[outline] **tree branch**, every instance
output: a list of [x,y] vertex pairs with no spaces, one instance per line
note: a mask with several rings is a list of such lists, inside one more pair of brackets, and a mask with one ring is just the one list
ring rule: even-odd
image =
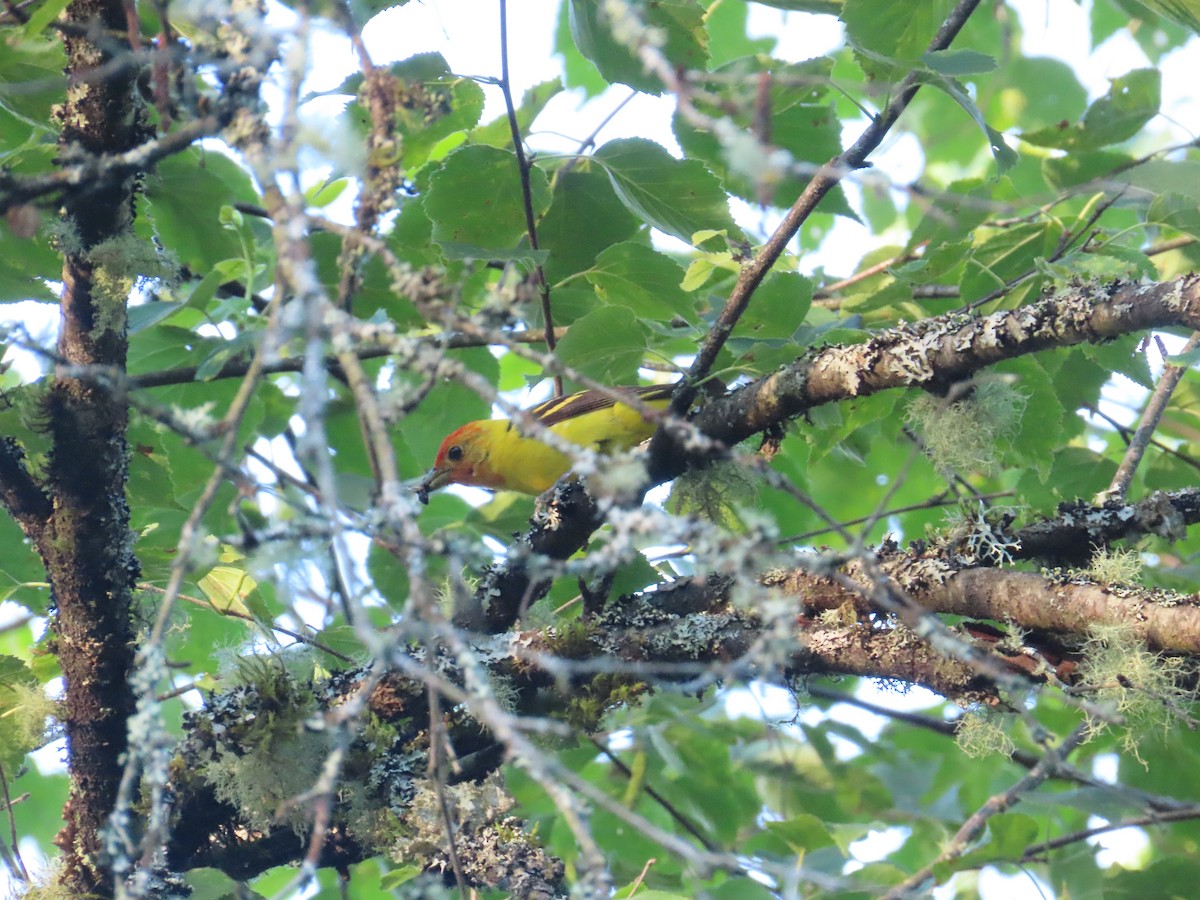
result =
[[[819,350],[774,373],[705,406],[692,420],[702,433],[728,447],[823,404],[860,397],[899,387],[943,388],[1002,361],[1047,349],[1104,341],[1151,328],[1200,327],[1200,275],[1188,275],[1170,282],[1151,284],[1118,283],[1075,287],[1035,304],[978,317],[950,314],[887,330],[863,343]],[[700,461],[675,446],[649,459],[654,485],[668,480]]]
[[933,879],[935,870],[938,866],[956,859],[966,853],[970,845],[982,832],[990,818],[1011,808],[1050,777],[1076,747],[1085,740],[1091,728],[1086,723],[1079,726],[1057,747],[1047,747],[1043,760],[1009,789],[992,797],[965,821],[946,848],[935,860],[883,895],[885,900],[898,900],[910,896]]
[[[673,401],[672,412],[678,416],[686,413],[694,396],[694,385],[707,376],[720,351],[749,303],[754,292],[783,252],[787,244],[813,212],[819,203],[848,173],[863,167],[868,157],[881,143],[921,87],[925,76],[920,71],[912,71],[901,82],[896,96],[879,115],[875,117],[851,147],[831,160],[817,172],[754,259],[740,270],[735,287],[707,336]],[[931,41],[928,52],[942,51],[949,47],[978,5],[979,0],[961,0]]]
[[1200,522],[1200,487],[1156,493],[1133,504],[1109,502],[1102,506],[1093,506],[1085,501],[1060,504],[1057,517],[1018,529],[1012,535],[1014,544],[1020,545],[1011,551],[1014,559],[1042,559],[1061,566],[1086,564],[1098,547],[1105,547],[1116,541],[1154,535],[1172,541],[1180,539],[1188,526]]
[[[902,387],[941,389],[1002,361],[1048,349],[1105,341],[1150,328],[1181,327],[1200,329],[1200,275],[1187,275],[1173,281],[1155,284],[1116,283],[1075,287],[1032,305],[979,317],[950,314],[887,330],[862,343],[815,350],[786,367],[705,405],[690,422],[699,432],[726,448],[784,423],[818,406]],[[491,634],[506,630],[549,585],[547,577],[534,578],[528,570],[529,560],[541,556],[562,561],[580,548],[603,519],[592,500],[575,496],[584,492],[577,485],[565,487],[551,500],[547,515],[538,518],[510,550],[508,560],[490,570],[475,597]],[[698,448],[683,430],[668,441],[652,441],[647,457],[650,485],[663,484],[689,469],[705,466],[714,457],[710,444]],[[1086,532],[1077,528],[1070,533],[1073,547]],[[1048,549],[1050,534],[1041,546]]]
[[[1086,637],[1093,625],[1129,625],[1135,635],[1160,651],[1200,655],[1200,604],[1135,586],[1104,585],[1066,577],[1057,578],[1012,570],[964,567],[944,558],[897,551],[880,559],[880,568],[916,602],[930,612],[1009,622],[1022,629],[1065,633]],[[809,610],[837,609],[848,603],[861,608],[861,595],[831,580],[800,568],[773,575],[770,584],[798,597]],[[867,577],[853,561],[844,567],[855,583],[870,584]]]
[[[1098,503],[1109,497],[1118,501],[1123,500],[1135,473],[1167,407],[1171,396],[1189,367],[1167,364],[1158,384],[1147,402],[1141,418],[1117,470],[1112,479],[1109,489],[1096,499]],[[1185,355],[1200,345],[1200,332],[1195,332],[1180,352]]]
[[12,439],[0,439],[0,502],[29,538],[37,544],[53,509],[51,499],[30,473],[25,464],[24,449]]

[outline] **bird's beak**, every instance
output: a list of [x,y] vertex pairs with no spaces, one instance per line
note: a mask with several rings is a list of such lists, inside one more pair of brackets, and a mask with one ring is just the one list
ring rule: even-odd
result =
[[430,493],[450,483],[450,473],[446,470],[433,468],[422,478],[416,489],[418,498],[422,504],[428,505]]

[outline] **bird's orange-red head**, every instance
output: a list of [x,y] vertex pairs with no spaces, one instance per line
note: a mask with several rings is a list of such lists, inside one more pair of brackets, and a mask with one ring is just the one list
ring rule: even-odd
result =
[[450,484],[458,484],[496,489],[503,486],[488,464],[490,446],[487,433],[491,420],[484,420],[463,425],[445,438],[437,453],[433,467],[426,475],[419,489],[419,496],[425,503],[429,493]]

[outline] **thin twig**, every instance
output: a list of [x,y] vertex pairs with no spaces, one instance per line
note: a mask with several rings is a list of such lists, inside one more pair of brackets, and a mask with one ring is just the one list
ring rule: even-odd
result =
[[[700,349],[694,362],[673,398],[671,413],[677,416],[686,413],[695,395],[695,386],[708,375],[726,341],[748,306],[755,291],[802,225],[810,216],[818,204],[848,173],[863,167],[868,157],[880,144],[921,87],[924,75],[912,71],[900,84],[898,94],[868,126],[850,148],[832,159],[818,170],[782,221],[752,260],[741,269],[735,286]],[[931,52],[947,49],[979,4],[979,0],[960,0],[932,41],[929,48]]]
[[972,843],[982,832],[990,818],[1007,810],[1018,803],[1030,792],[1050,777],[1073,750],[1090,735],[1091,725],[1085,722],[1077,727],[1058,747],[1048,747],[1041,761],[1009,789],[991,797],[965,821],[946,847],[935,860],[883,895],[883,900],[897,900],[912,896],[931,880],[936,867],[965,855]]
[[[694,837],[710,852],[717,852],[719,848],[700,828],[680,811],[666,798],[650,785],[642,783],[641,789],[658,804],[683,828]],[[632,770],[609,748],[595,737],[588,734],[588,740],[628,779],[632,780],[634,776]]]
[[[1133,429],[1125,425],[1096,406],[1091,404],[1085,404],[1080,408],[1108,423],[1114,430],[1128,445],[1133,433]],[[1156,439],[1152,439],[1149,444],[1164,454],[1174,457],[1184,464],[1200,471],[1200,460]]]
[[559,169],[555,176],[556,179],[570,171],[584,158],[584,154],[595,145],[599,134],[639,93],[631,89],[628,95],[618,103],[614,109],[602,118],[599,123],[579,144],[576,155],[566,161]]
[[[1046,263],[1053,263],[1064,257],[1076,244],[1082,235],[1090,231],[1104,214],[1121,198],[1123,191],[1117,191],[1103,202],[1097,205],[1088,218],[1078,229],[1065,231],[1060,238],[1056,250],[1045,259]],[[1039,274],[1041,270],[1035,267],[1028,270],[1003,283],[1000,287],[962,307],[959,311],[965,313],[974,311],[987,304],[1005,296],[1022,283]]]
[[[847,528],[861,524],[875,518],[885,518],[906,513],[959,505],[962,498],[949,495],[949,490],[944,492],[924,502],[887,510],[880,514],[874,514],[844,521],[842,525]],[[831,528],[822,528],[779,539],[776,543],[784,545],[805,541],[832,532]],[[977,495],[976,499],[987,501],[1014,496],[1014,491],[1000,491],[991,493]]]
[[447,840],[448,854],[462,900],[468,900],[467,886],[457,846],[454,818],[451,812],[445,791],[446,785],[441,751],[443,744],[447,739],[442,718],[440,695],[432,684],[427,686],[427,692],[429,708],[429,746],[428,777],[433,783]]
[[1166,253],[1177,249],[1181,249],[1196,243],[1196,238],[1190,235],[1185,235],[1149,246],[1144,252],[1149,257]]
[[[531,188],[529,176],[532,164],[525,154],[519,124],[511,92],[508,47],[507,0],[499,0],[501,67],[500,86],[504,100],[515,152],[518,163],[527,233],[532,251],[536,254],[539,249],[536,221],[533,209]],[[554,351],[556,344],[549,287],[541,262],[534,262],[534,275],[541,302],[546,343],[550,352]],[[554,379],[555,395],[561,397],[564,392],[562,376],[555,374]]]
[[1194,805],[1187,808],[1153,813],[1078,831],[1027,847],[1022,856],[1020,862],[1033,862],[1043,857],[1047,852],[1103,834],[1127,828],[1160,825],[1172,822],[1187,821],[1200,818],[1200,805]]
[[[813,293],[814,301],[829,300],[846,288],[853,286],[875,275],[883,273],[893,266],[900,265],[917,259],[919,255],[915,250],[891,257],[868,267],[848,277],[816,289]],[[926,246],[928,241],[922,243],[920,247]]]
[[[919,713],[904,711],[866,701],[852,694],[818,685],[805,685],[803,690],[811,696],[853,706],[891,720],[927,730],[956,740],[962,719],[948,721]],[[1041,761],[1041,757],[1033,753],[1015,748],[1008,756],[1011,761],[1027,770],[1036,767]],[[1054,774],[1067,780],[1094,787],[1104,785],[1073,770]]]
[[[273,623],[268,626],[272,632],[277,632],[330,655],[348,664],[354,664],[355,659],[323,643],[291,629]],[[260,625],[264,624],[250,614],[229,608],[223,609],[210,600],[179,593],[176,599],[212,610],[224,617],[233,618]],[[149,583],[143,582],[138,585],[139,589],[165,594],[165,589]]]
[[[1160,380],[1147,402],[1140,421],[1131,438],[1125,454],[1107,490],[1098,496],[1094,502],[1101,504],[1108,500],[1123,501],[1135,473],[1166,409],[1172,394],[1187,370],[1187,366],[1178,366],[1167,363],[1164,367]],[[1200,332],[1194,332],[1180,352],[1188,353],[1200,345]]]
[[[2,789],[5,809],[8,815],[11,835],[11,854],[10,867],[16,876],[27,884],[31,883],[31,877],[21,857],[19,849],[19,840],[15,822],[15,816],[12,809],[13,803],[9,792],[6,774],[0,760],[0,789]],[[6,852],[4,856],[8,857],[10,854]],[[14,861],[17,867],[11,866]]]
[[[200,365],[176,367],[129,376],[126,380],[130,388],[148,388],[197,383]],[[431,341],[446,349],[463,349],[489,346],[497,342],[481,335],[453,334],[448,336],[440,335]],[[262,375],[303,372],[305,364],[304,356],[273,360],[262,365]],[[252,361],[244,359],[229,360],[219,371],[205,376],[204,381],[208,382],[231,378],[242,378],[249,370]],[[361,360],[380,359],[395,353],[394,347],[376,346],[356,346],[352,351]],[[545,342],[545,332],[518,331],[504,336],[504,343],[537,344]],[[328,355],[325,359],[325,367],[332,373],[339,370],[336,356]],[[563,327],[554,330],[555,338],[563,338],[568,329]]]
[[[334,597],[340,600],[339,604],[348,625],[352,627],[356,625],[356,615],[351,598],[352,594],[340,561],[339,550],[341,543],[332,540],[325,548]],[[302,474],[307,491],[319,501],[321,493],[317,475],[304,459],[300,449],[301,439],[293,425],[289,423],[282,435],[290,451],[293,462]],[[243,450],[248,454],[262,460],[262,456],[249,447]],[[278,477],[279,467],[267,462],[270,471]],[[325,604],[327,613],[331,612],[332,602]]]

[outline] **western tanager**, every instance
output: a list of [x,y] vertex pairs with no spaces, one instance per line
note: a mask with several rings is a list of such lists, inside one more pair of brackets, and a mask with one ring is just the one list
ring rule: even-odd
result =
[[[533,437],[521,434],[514,422],[504,419],[473,421],[455,430],[442,442],[433,466],[418,488],[418,497],[426,503],[430,492],[452,483],[533,494],[543,493],[571,468],[571,457]],[[526,412],[550,432],[571,443],[604,453],[627,449],[651,437],[657,425],[630,406],[617,401],[607,391],[589,390],[549,400],[531,408]],[[653,409],[666,409],[674,384],[613,388],[611,393],[632,395]]]

